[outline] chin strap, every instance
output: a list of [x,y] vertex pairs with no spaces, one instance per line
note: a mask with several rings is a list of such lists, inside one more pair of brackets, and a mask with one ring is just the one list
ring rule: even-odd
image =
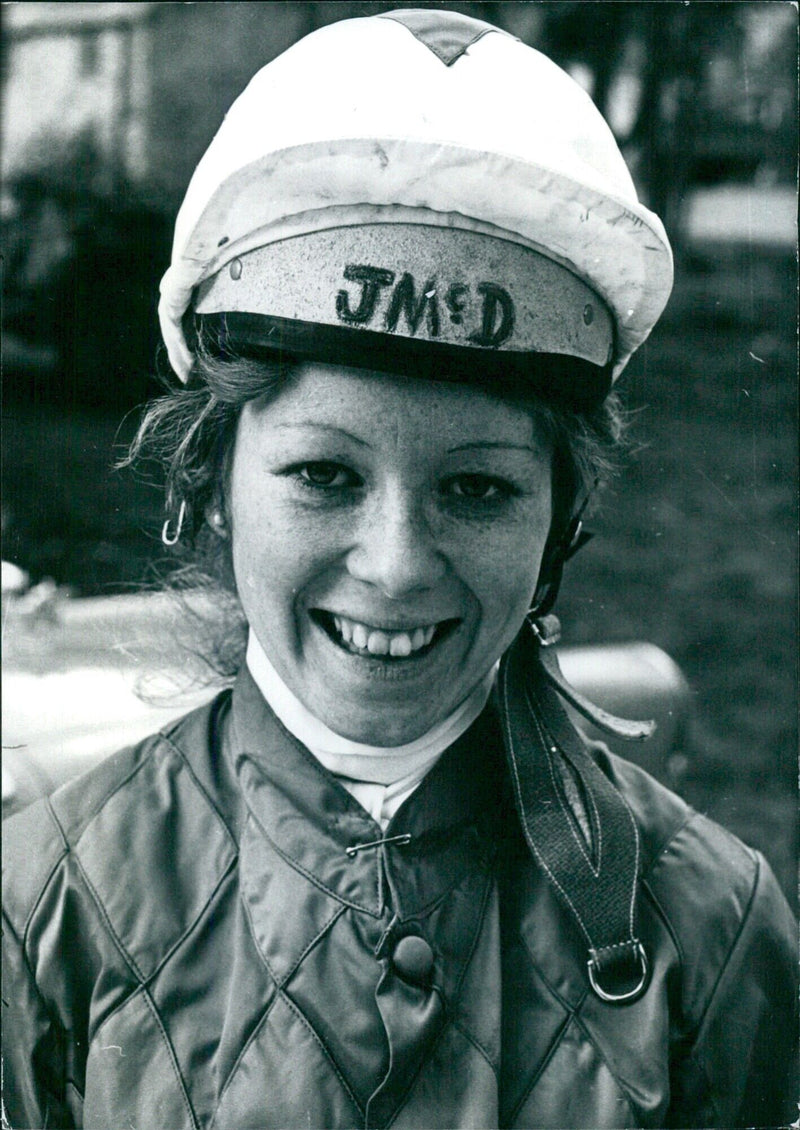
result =
[[[647,957],[635,931],[640,852],[638,827],[624,798],[596,765],[568,718],[558,697],[567,685],[549,659],[557,618],[549,617],[535,626],[527,622],[501,663],[498,681],[501,720],[518,813],[526,842],[586,940],[588,981],[601,1000],[620,1005],[634,1000],[644,992],[649,975]],[[605,714],[567,687],[572,704],[589,707],[593,722],[599,714],[614,733],[633,727],[635,731],[624,736],[641,737],[649,724],[631,723]],[[576,791],[582,813],[576,814],[568,796]]]
[[649,739],[655,731],[657,723],[653,720],[630,720],[613,715],[589,700],[567,682],[562,672],[553,646],[562,637],[559,618],[552,614],[534,619],[532,611],[525,622],[539,644],[538,660],[547,681],[575,710],[605,733],[625,740],[642,741]]
[[583,529],[583,517],[598,483],[596,479],[593,486],[578,509],[560,533],[555,536],[545,547],[538,581],[530,615],[540,618],[545,616],[553,609],[559,590],[565,564],[592,538],[593,534]]
[[592,703],[566,682],[552,646],[560,640],[561,632],[559,618],[551,613],[559,591],[565,565],[593,536],[583,528],[583,517],[599,482],[597,478],[583,501],[561,532],[549,539],[544,551],[538,581],[531,608],[527,617],[528,628],[539,645],[539,662],[548,681],[566,701],[584,717],[609,735],[627,740],[645,740],[652,736],[657,725],[653,720],[633,721],[617,717]]

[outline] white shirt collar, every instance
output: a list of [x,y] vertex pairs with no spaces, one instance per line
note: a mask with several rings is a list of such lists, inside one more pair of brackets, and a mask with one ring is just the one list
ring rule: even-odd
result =
[[330,772],[350,780],[388,785],[413,777],[420,781],[445,750],[465,732],[485,707],[496,676],[497,663],[446,719],[438,723],[418,739],[401,746],[386,747],[372,746],[349,740],[334,732],[301,703],[274,669],[252,630],[249,634],[246,658],[247,665],[254,680],[270,707],[282,723]]

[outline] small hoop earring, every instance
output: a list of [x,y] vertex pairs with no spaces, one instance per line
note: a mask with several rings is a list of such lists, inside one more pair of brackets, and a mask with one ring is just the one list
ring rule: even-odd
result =
[[171,519],[167,518],[162,528],[161,537],[162,542],[166,547],[171,547],[177,544],[180,539],[187,509],[185,500],[182,500],[179,508],[177,521],[174,533],[170,532],[170,523]]

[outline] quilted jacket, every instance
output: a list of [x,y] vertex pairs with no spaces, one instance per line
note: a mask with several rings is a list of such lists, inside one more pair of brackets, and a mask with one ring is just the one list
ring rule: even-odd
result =
[[647,990],[631,1004],[605,1003],[589,988],[584,938],[521,835],[506,771],[500,704],[494,703],[445,755],[384,831],[277,721],[245,671],[232,691],[11,819],[5,831],[5,1103],[11,1127],[85,1127],[144,1130],[280,1128],[702,1127],[773,1126],[792,1121],[796,936],[791,915],[764,860],[628,763],[597,749],[596,763],[625,797],[640,829],[639,933],[651,964]]

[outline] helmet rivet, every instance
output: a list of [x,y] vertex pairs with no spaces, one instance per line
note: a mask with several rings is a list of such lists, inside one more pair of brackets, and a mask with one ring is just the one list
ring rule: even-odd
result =
[[242,274],[242,261],[238,258],[236,258],[231,261],[229,269],[230,276],[232,280],[236,281],[240,279]]
[[587,326],[592,324],[594,317],[594,312],[592,304],[588,304],[584,307],[583,316],[583,321]]

